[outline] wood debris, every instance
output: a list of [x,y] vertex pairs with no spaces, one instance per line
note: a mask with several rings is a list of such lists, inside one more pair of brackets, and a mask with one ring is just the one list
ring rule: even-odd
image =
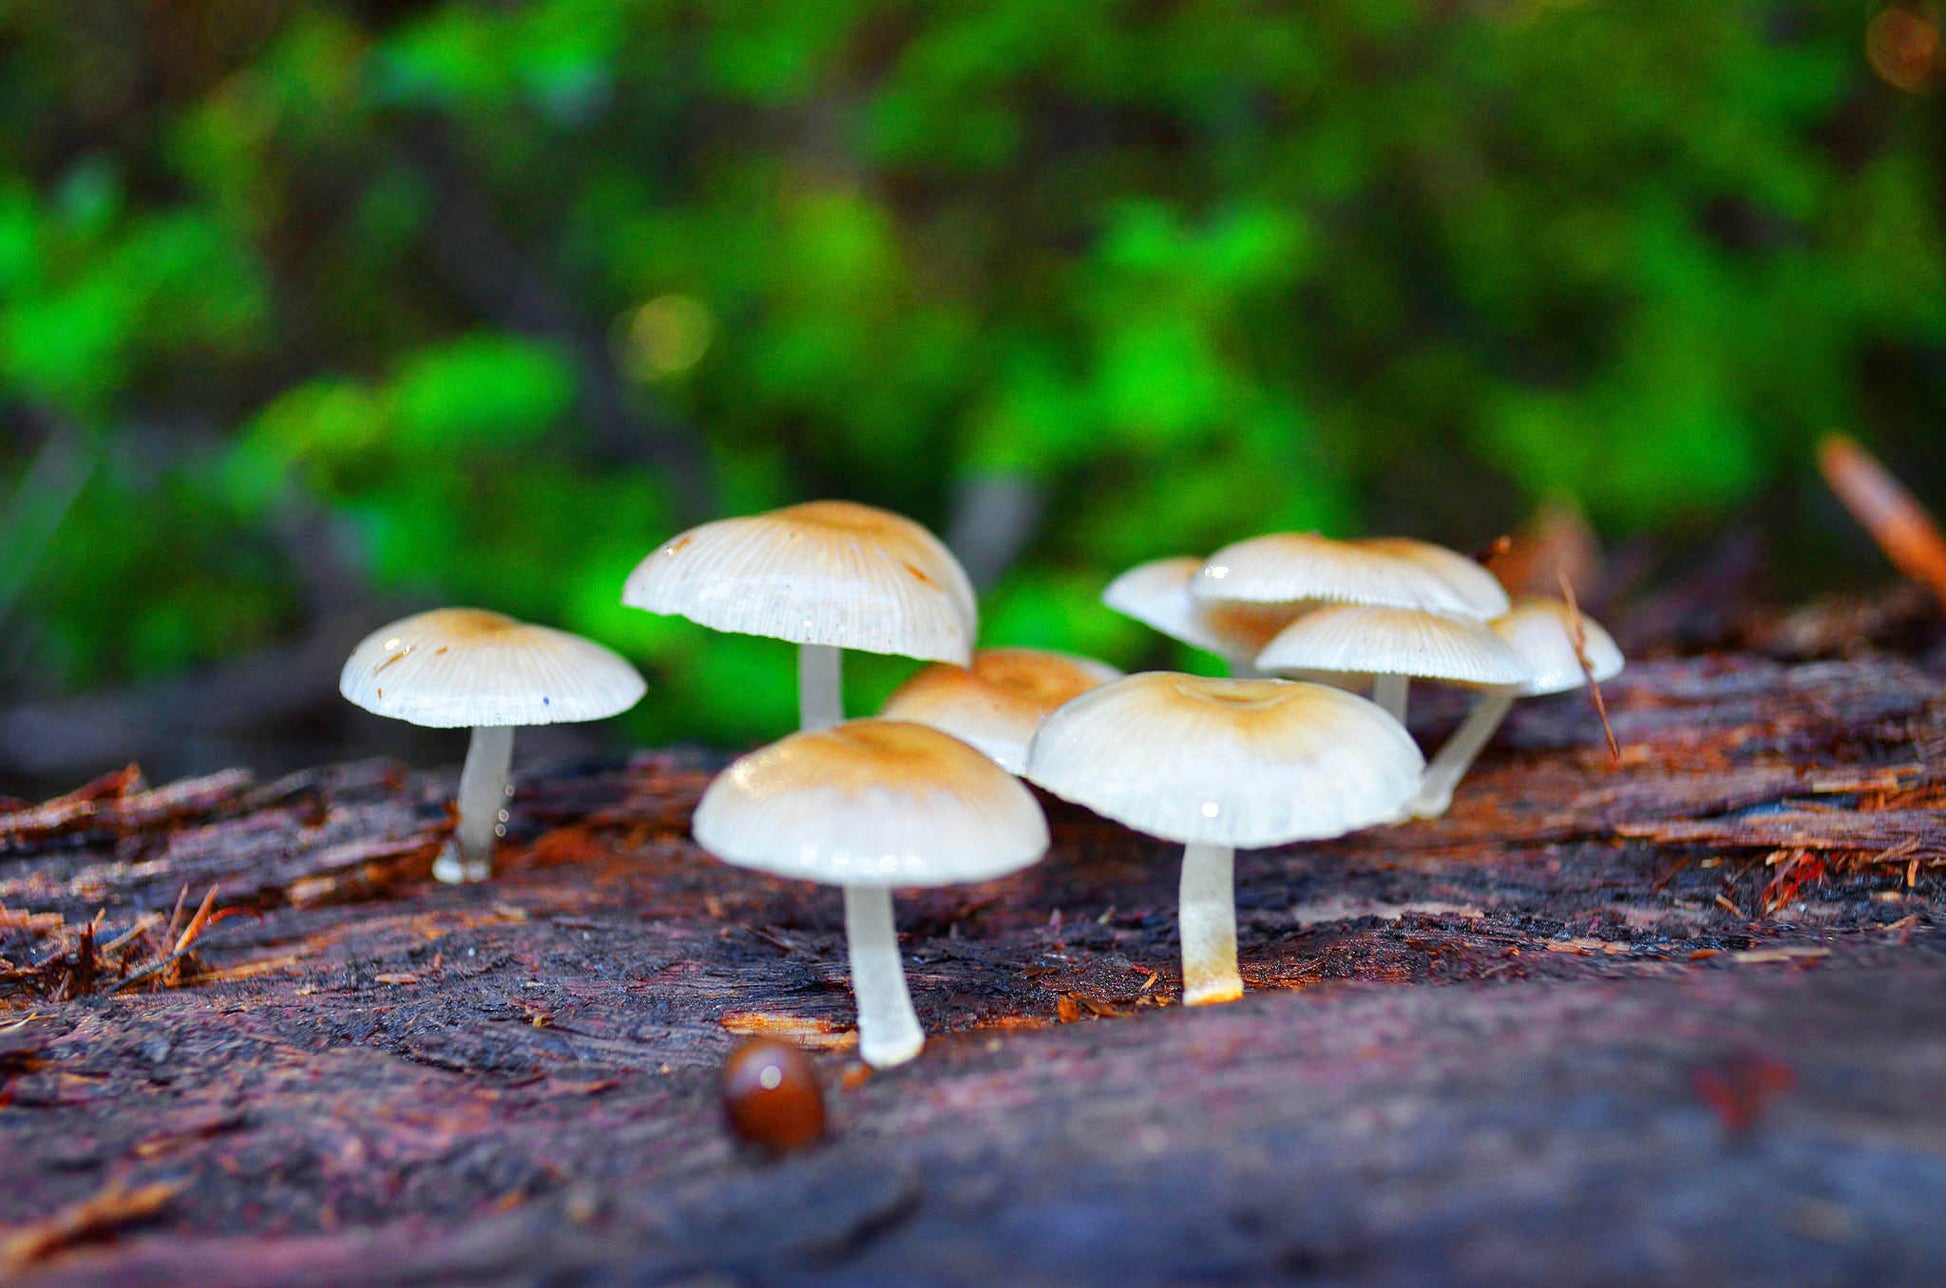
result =
[[184,1182],[158,1182],[130,1188],[118,1181],[47,1219],[27,1227],[0,1234],[0,1259],[14,1274],[80,1243],[107,1237],[125,1226],[154,1217],[163,1211],[184,1186]]

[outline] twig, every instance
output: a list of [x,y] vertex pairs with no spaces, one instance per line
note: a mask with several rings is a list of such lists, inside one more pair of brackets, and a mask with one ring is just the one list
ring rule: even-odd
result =
[[172,951],[180,953],[186,950],[209,924],[214,901],[221,887],[213,883],[187,927],[183,930]]
[[1924,507],[1869,453],[1848,436],[1834,433],[1825,436],[1818,448],[1819,467],[1828,484],[1854,517],[1867,529],[1891,561],[1906,577],[1929,588],[1942,605],[1946,607],[1946,539]]
[[[176,966],[191,953],[195,944],[205,931],[224,920],[237,915],[260,916],[258,910],[247,908],[230,908],[215,912],[214,904],[221,886],[212,885],[193,916],[175,940],[173,948],[164,956],[148,964],[116,983],[108,992],[118,992],[150,979]],[[180,915],[183,899],[179,894],[176,917],[172,917],[169,932],[173,936],[176,919]],[[179,983],[179,974],[172,971],[165,983],[172,987]]]
[[1612,760],[1618,765],[1622,759],[1619,745],[1607,715],[1604,698],[1586,651],[1586,636],[1581,624],[1581,619],[1573,586],[1565,571],[1559,572],[1559,581],[1569,612],[1569,633],[1576,657],[1589,686],[1597,713],[1602,725]]
[[155,961],[119,981],[106,991],[113,993],[122,991],[154,977],[170,966],[179,962],[190,953],[190,949],[184,948],[170,953],[166,956]]
[[179,891],[167,926],[164,932],[164,940],[172,942],[177,938],[188,891],[188,885],[179,885]]
[[184,956],[209,923],[219,885],[212,884],[191,920],[182,932],[170,954],[171,967],[165,982],[172,987],[180,983],[180,967],[174,965]]
[[144,913],[132,924],[125,931],[99,946],[99,951],[104,954],[113,952],[126,945],[134,939],[159,925],[161,920],[158,915],[153,913]]

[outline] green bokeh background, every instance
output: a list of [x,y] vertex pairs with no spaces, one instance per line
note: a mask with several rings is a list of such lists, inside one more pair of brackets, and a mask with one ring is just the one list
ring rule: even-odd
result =
[[[652,674],[630,736],[734,743],[775,734],[795,718],[788,652],[619,607],[621,580],[649,548],[692,520],[833,494],[893,507],[945,531],[959,505],[997,482],[1038,497],[1042,519],[985,599],[983,643],[1032,643],[1136,661],[1153,638],[1094,603],[1114,570],[1270,528],[1403,529],[1468,547],[1507,529],[1543,499],[1572,498],[1606,535],[1703,533],[1733,517],[1837,525],[1812,497],[1811,444],[1841,426],[1878,447],[1922,489],[1946,483],[1946,269],[1939,74],[1869,57],[1873,6],[1728,0],[1319,0],[1301,5],[1022,0],[949,3],[366,0],[0,0],[0,561],[0,682],[12,698],[120,685],[208,664],[304,633],[324,614],[462,601],[572,628],[621,648]],[[870,702],[903,668],[863,663],[853,701]],[[1814,569],[1843,536],[1787,544]]]

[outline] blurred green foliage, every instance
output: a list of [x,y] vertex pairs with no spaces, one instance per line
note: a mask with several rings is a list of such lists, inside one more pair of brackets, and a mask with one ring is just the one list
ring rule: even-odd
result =
[[[786,650],[624,610],[615,599],[629,566],[688,517],[837,494],[896,507],[942,529],[968,481],[1007,475],[1043,490],[1044,522],[986,602],[986,643],[1040,643],[1133,660],[1151,639],[1093,602],[1113,570],[1269,528],[1395,523],[1462,544],[1493,536],[1545,496],[1571,496],[1608,530],[1700,525],[1757,496],[1788,495],[1815,433],[1837,424],[1898,443],[1938,432],[1946,322],[1939,103],[1873,77],[1856,4],[1573,0],[1326,0],[1299,6],[1093,0],[791,0],[174,0],[0,1],[0,373],[9,403],[0,472],[17,482],[62,434],[94,454],[84,487],[37,543],[14,508],[19,676],[73,689],[172,671],[292,634],[317,610],[304,567],[318,540],[370,596],[489,605],[610,640],[655,672],[636,735],[742,740],[790,723],[793,679]],[[860,700],[890,685],[898,667],[862,662]]]

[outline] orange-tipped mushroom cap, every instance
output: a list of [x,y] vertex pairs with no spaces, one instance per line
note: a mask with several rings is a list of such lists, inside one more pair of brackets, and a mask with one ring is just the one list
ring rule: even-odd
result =
[[1180,842],[1250,847],[1329,837],[1396,818],[1417,788],[1424,759],[1405,730],[1370,701],[1327,686],[1279,680],[1220,680],[1163,672],[1135,674],[1083,694],[1047,718],[1030,747],[1028,778],[1045,789],[1139,830]]
[[623,603],[652,612],[678,614],[718,630],[775,637],[786,641],[962,663],[968,659],[978,625],[973,587],[955,558],[930,532],[903,516],[851,502],[826,500],[708,523],[672,538],[640,563],[624,584]]
[[1358,543],[1370,550],[1395,555],[1423,566],[1450,585],[1466,603],[1468,616],[1479,619],[1490,619],[1507,611],[1510,603],[1506,588],[1493,573],[1473,559],[1442,545],[1408,537],[1377,537],[1364,539]]
[[709,785],[695,813],[691,830],[699,844],[726,862],[789,878],[849,886],[933,886],[977,882],[1001,877],[1040,860],[1049,844],[1045,819],[1029,790],[970,745],[928,726],[900,721],[865,719],[792,735],[735,761]]
[[575,635],[479,609],[445,607],[402,619],[373,632],[358,645],[341,671],[340,690],[344,698],[372,712],[427,727],[468,728],[574,722],[604,718],[632,707],[646,691],[643,679],[629,663],[609,649]]
[[938,728],[976,747],[1007,771],[1018,774],[1025,769],[1027,744],[1048,714],[1081,693],[1120,677],[1121,672],[1101,662],[1062,653],[1035,649],[1003,648],[976,651],[970,668],[935,663],[914,674],[889,697],[880,712],[883,718],[916,722]]
[[1126,570],[1109,583],[1100,596],[1104,605],[1175,639],[1238,663],[1248,661],[1275,630],[1263,633],[1232,625],[1227,619],[1214,619],[1208,608],[1224,609],[1224,605],[1203,605],[1192,596],[1190,589],[1205,561],[1195,556],[1179,556],[1150,561]]

